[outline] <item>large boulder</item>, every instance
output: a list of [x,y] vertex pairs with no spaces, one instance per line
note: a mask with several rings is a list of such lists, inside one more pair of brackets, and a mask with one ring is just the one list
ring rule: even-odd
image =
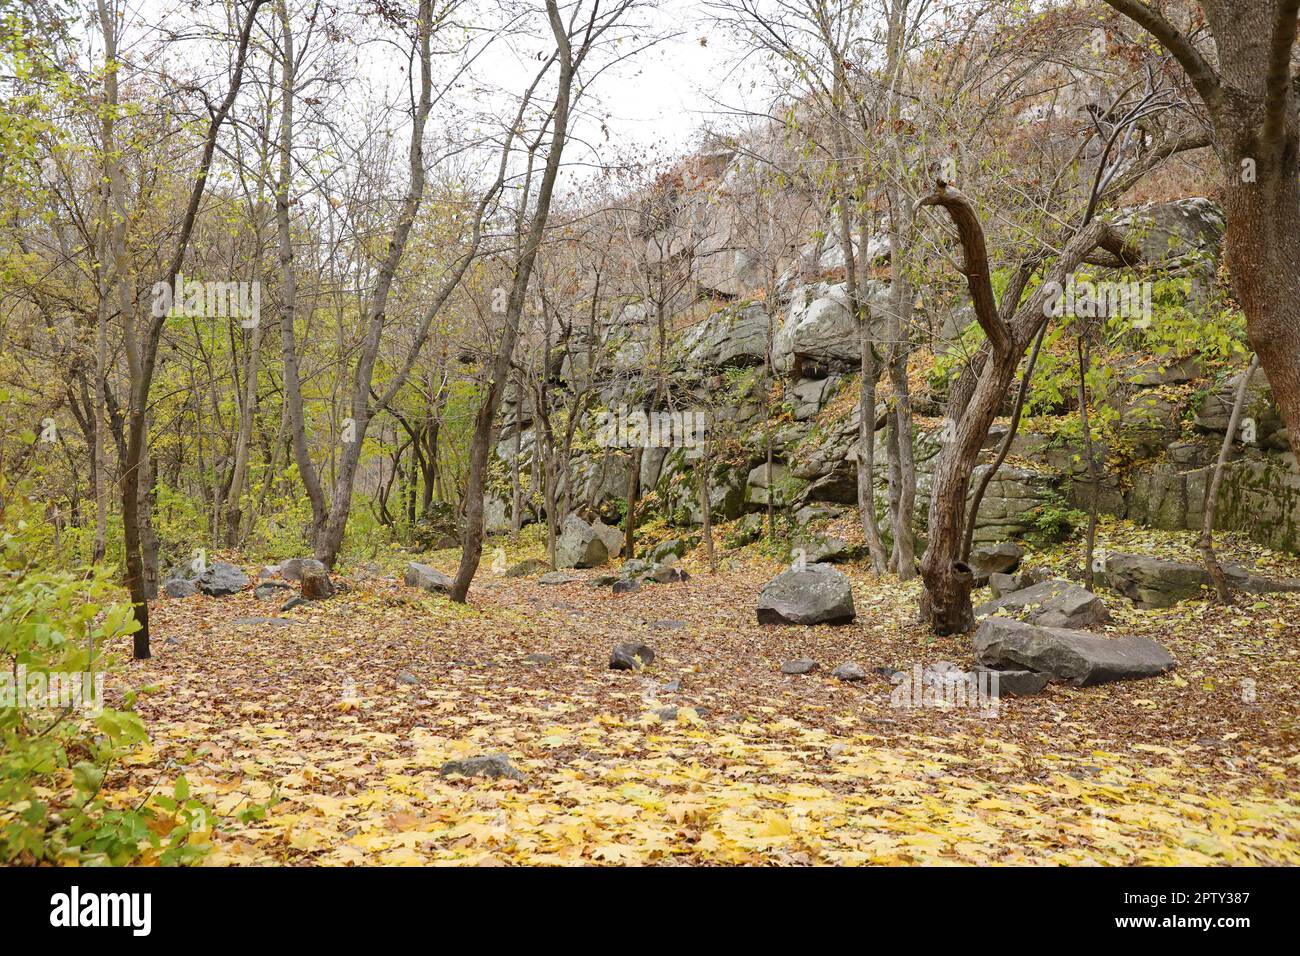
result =
[[605,545],[607,550],[608,558],[613,559],[621,556],[624,544],[624,533],[617,528],[608,525],[596,518],[591,524],[593,529]]
[[[849,307],[845,284],[818,283],[796,291],[792,298],[789,313],[773,340],[773,362],[784,372],[796,371],[806,363],[813,363],[824,368],[852,371],[860,364],[860,335],[857,323]],[[868,282],[865,296],[872,308],[870,313],[879,323],[887,308],[889,291],[886,283],[873,280]]]
[[1109,637],[1071,629],[1043,627],[995,616],[984,619],[975,633],[974,642],[978,664],[999,669],[1024,669],[1052,675],[1053,679],[1070,682],[1076,686],[1088,686],[1108,682],[1157,676],[1174,668],[1177,664],[1167,649],[1151,640],[1131,636]]
[[1226,228],[1226,218],[1222,208],[1205,197],[1192,197],[1169,202],[1153,203],[1126,210],[1116,221],[1116,226],[1127,227],[1130,239],[1136,244],[1144,261],[1155,262],[1198,253],[1210,258],[1217,257],[1219,245]]
[[[1054,477],[1049,473],[1028,469],[1002,466],[989,484],[978,512],[973,540],[979,543],[1001,541],[1039,531],[1039,520],[1044,508],[1057,500]],[[990,465],[980,465],[974,471],[972,477],[972,491],[979,481]]]
[[1018,568],[1023,557],[1023,550],[1013,542],[1003,541],[996,543],[983,544],[972,548],[968,563],[974,572],[975,578],[975,586],[980,587],[986,585],[993,574],[1009,574]]
[[556,546],[557,568],[588,568],[603,565],[608,561],[609,553],[607,545],[595,528],[575,514],[570,514],[564,521]]
[[242,569],[223,561],[214,561],[193,581],[198,590],[211,596],[224,596],[237,593],[249,584],[249,579]]
[[411,561],[407,566],[404,576],[404,582],[407,586],[418,587],[434,593],[446,593],[450,591],[453,584],[453,579],[432,566]]
[[830,624],[849,623],[855,616],[851,583],[847,576],[827,565],[811,564],[804,570],[787,570],[770,581],[761,591],[757,605],[757,619],[760,624]]
[[751,366],[761,364],[765,360],[768,329],[768,315],[762,305],[749,305],[739,308],[728,308],[715,313],[686,331],[679,341],[685,363],[705,367]]
[[[1151,608],[1168,607],[1185,600],[1201,598],[1214,585],[1204,564],[1175,561],[1134,554],[1112,553],[1105,557],[1104,570],[1108,584],[1140,607]],[[1252,573],[1237,565],[1224,565],[1223,571],[1231,586],[1237,590],[1253,593],[1264,593],[1300,591],[1300,579],[1274,579]]]
[[1086,588],[1069,581],[1049,580],[1001,596],[975,610],[978,615],[989,615],[1003,610],[1013,616],[1044,627],[1081,628],[1110,622],[1110,616],[1102,600]]
[[178,599],[192,596],[198,592],[198,588],[193,580],[178,576],[168,578],[163,583],[163,592],[168,598]]

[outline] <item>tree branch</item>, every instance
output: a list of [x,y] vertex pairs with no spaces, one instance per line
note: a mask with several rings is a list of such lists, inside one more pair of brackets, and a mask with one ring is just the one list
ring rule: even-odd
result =
[[1271,158],[1276,156],[1284,137],[1287,108],[1292,96],[1290,70],[1292,52],[1297,36],[1298,18],[1300,14],[1300,0],[1278,0],[1275,24],[1270,48],[1264,123],[1262,141],[1267,155]]
[[1011,350],[1011,336],[999,313],[992,286],[987,248],[984,233],[971,201],[963,194],[940,179],[936,183],[935,190],[918,203],[917,209],[927,206],[941,206],[946,210],[957,228],[964,255],[963,272],[967,279],[977,319],[996,355],[1004,355]]
[[1161,14],[1140,0],[1104,0],[1108,5],[1145,29],[1180,63],[1199,94],[1209,108],[1214,109],[1220,86],[1219,77],[1196,49],[1192,42]]

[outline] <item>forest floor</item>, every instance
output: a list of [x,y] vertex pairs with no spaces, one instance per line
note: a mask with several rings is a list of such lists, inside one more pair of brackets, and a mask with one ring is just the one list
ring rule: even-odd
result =
[[[191,792],[219,812],[207,864],[817,863],[1300,864],[1300,594],[1249,597],[1227,609],[1193,601],[1165,611],[1139,611],[1105,591],[1116,621],[1109,630],[1153,637],[1171,649],[1180,666],[1162,678],[1083,689],[1054,685],[1039,697],[1003,699],[995,717],[974,708],[892,707],[895,685],[873,668],[971,661],[969,638],[932,638],[915,620],[917,583],[882,582],[851,564],[858,620],[841,627],[760,627],[754,619],[755,596],[779,566],[751,547],[710,575],[695,552],[683,562],[693,578],[620,596],[582,582],[549,587],[482,571],[466,607],[400,584],[404,555],[387,561],[396,580],[339,576],[347,591],[282,614],[294,624],[235,624],[236,618],[274,614],[250,593],[159,602],[153,612],[156,656],[129,669],[154,744],[109,776],[113,799],[138,802],[162,778],[184,771]],[[1157,535],[1108,524],[1101,545],[1168,554],[1188,550],[1191,535]],[[524,781],[442,776],[447,759],[505,753]],[[642,673],[607,669],[612,646],[642,640],[657,653]],[[1284,573],[1298,573],[1295,563],[1228,541],[1225,555]],[[829,671],[845,660],[864,666],[867,680],[842,684]],[[821,669],[804,677],[780,674],[783,660],[812,657]],[[1065,550],[1030,556],[1036,566],[1069,560]],[[456,554],[442,551],[431,561],[451,572]]]

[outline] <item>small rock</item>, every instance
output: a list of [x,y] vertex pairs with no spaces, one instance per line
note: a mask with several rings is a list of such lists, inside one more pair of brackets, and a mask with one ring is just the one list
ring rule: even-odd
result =
[[781,673],[789,675],[801,675],[809,673],[817,669],[818,663],[810,659],[795,659],[782,664],[780,668]]
[[619,670],[641,670],[653,662],[655,655],[652,649],[641,643],[625,643],[618,645],[614,648],[610,659],[609,668]]
[[992,697],[1010,696],[1017,697],[1037,695],[1043,691],[1052,678],[1050,674],[1027,670],[1001,670],[981,667],[977,667],[974,672],[976,679],[982,682],[987,674],[989,693]]
[[551,571],[540,576],[537,580],[538,585],[548,586],[561,585],[578,582],[582,580],[581,576],[571,574],[561,571]]
[[844,682],[854,682],[864,680],[867,676],[865,670],[858,664],[851,662],[847,662],[839,665],[833,669],[832,676]]
[[661,565],[655,567],[647,576],[652,581],[662,584],[683,582],[689,579],[690,575],[684,570],[671,565]]
[[506,778],[521,781],[525,779],[524,775],[511,765],[505,754],[475,757],[448,761],[441,766],[439,774],[446,776],[454,774],[469,777],[480,776],[494,779]]
[[284,582],[276,581],[267,581],[257,585],[254,591],[254,595],[257,600],[270,600],[282,596],[282,592],[292,589],[290,585]]

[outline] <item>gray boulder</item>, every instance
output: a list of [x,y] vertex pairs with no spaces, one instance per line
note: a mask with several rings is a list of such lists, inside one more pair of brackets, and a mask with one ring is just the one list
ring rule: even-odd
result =
[[194,581],[181,577],[172,577],[163,582],[163,592],[167,597],[177,599],[189,597],[199,592]]
[[983,667],[977,667],[973,673],[978,685],[987,686],[991,696],[999,697],[1009,696],[1014,697],[1033,696],[1042,692],[1051,681],[1052,675],[1048,673],[1019,669],[1010,669],[1006,670]]
[[693,545],[690,541],[679,538],[672,538],[664,541],[655,546],[649,553],[648,558],[651,563],[668,563],[677,558],[682,558]]
[[599,566],[607,562],[609,555],[608,547],[593,526],[574,514],[570,514],[564,521],[556,546],[557,567],[562,568],[587,568]]
[[977,545],[971,549],[969,564],[975,572],[976,586],[982,586],[993,573],[1007,574],[1015,571],[1019,566],[1024,553],[1019,546],[1009,541]]
[[412,562],[407,565],[404,576],[404,582],[407,586],[416,587],[435,593],[448,593],[454,583],[452,578],[435,568],[421,563]]
[[1044,627],[1081,628],[1109,622],[1110,616],[1102,600],[1090,591],[1072,582],[1060,580],[1049,580],[1004,595],[979,607],[976,612],[980,616],[1007,610],[1013,616]]
[[624,542],[624,534],[618,528],[607,525],[598,519],[592,522],[593,529],[605,545],[609,559],[618,558],[622,553]]
[[832,535],[808,533],[796,537],[795,542],[796,547],[804,552],[804,560],[809,563],[834,562],[846,560],[850,557],[850,547],[844,540]]
[[1031,570],[1023,569],[1013,573],[990,573],[987,583],[995,599],[1011,593],[1030,587],[1048,578],[1044,570]]
[[683,335],[679,343],[685,362],[692,365],[710,367],[753,366],[762,364],[766,355],[768,320],[766,311],[762,305],[751,305],[740,309],[732,308],[724,309],[688,329]]
[[851,622],[855,616],[851,584],[847,576],[826,565],[811,564],[804,570],[787,570],[770,581],[760,592],[757,607],[757,619],[760,624],[834,624]]
[[1025,669],[1050,675],[1056,680],[1067,681],[1077,686],[1090,686],[1107,682],[1157,676],[1175,668],[1175,661],[1166,648],[1151,640],[1131,636],[1109,637],[1071,629],[1042,627],[996,616],[984,619],[975,633],[974,643],[978,664],[999,669]]
[[213,561],[193,582],[199,590],[211,596],[224,596],[237,593],[249,584],[249,579],[242,569],[223,561]]
[[[1152,608],[1170,607],[1182,601],[1201,598],[1213,586],[1209,573],[1202,564],[1167,560],[1138,554],[1114,553],[1107,556],[1104,563],[1104,572],[1109,585],[1131,600],[1137,607]],[[1252,573],[1237,565],[1224,565],[1224,574],[1233,588],[1250,593],[1266,593],[1300,591],[1300,579],[1274,579]]]

